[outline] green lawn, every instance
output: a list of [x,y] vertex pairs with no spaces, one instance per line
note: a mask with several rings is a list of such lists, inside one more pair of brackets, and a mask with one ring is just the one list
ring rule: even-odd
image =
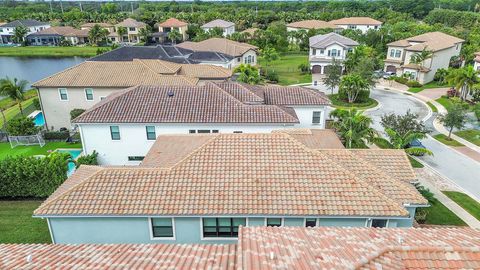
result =
[[447,96],[443,96],[439,98],[436,101],[442,105],[447,111],[450,110],[453,105],[451,100],[446,97]]
[[443,193],[463,208],[473,216],[477,219],[480,220],[480,203],[464,193],[460,192],[450,191],[443,191]]
[[18,146],[12,149],[9,143],[0,143],[0,160],[8,156],[19,155],[25,155],[29,156],[38,155],[47,155],[52,151],[58,148],[82,148],[81,143],[77,143],[71,144],[73,143],[59,142],[50,142],[41,147],[39,145],[31,146]]
[[332,95],[328,95],[328,96],[332,103],[332,106],[336,108],[343,109],[347,109],[356,108],[362,110],[372,108],[378,105],[378,103],[375,99],[369,98],[368,102],[358,103],[349,103],[342,100],[338,98],[338,94],[334,94]]
[[438,111],[438,109],[430,102],[425,103],[431,108],[432,112],[437,113]]
[[433,136],[433,137],[440,142],[446,145],[454,147],[464,146],[464,145],[457,141],[453,139],[448,139],[448,137],[446,135],[442,134],[437,134]]
[[[299,65],[303,63],[308,63],[308,56],[307,52],[298,52],[292,53],[281,54],[278,59],[269,63],[268,68],[269,71],[273,70],[278,74],[279,78],[279,85],[287,85],[305,83],[309,83],[312,81],[311,74],[302,74],[298,68]],[[266,67],[266,63],[260,56],[259,61],[259,65],[264,68]]]
[[[90,57],[95,56],[97,51],[98,47],[92,47],[88,46],[82,47],[70,46],[72,47],[59,47],[53,46],[49,47],[39,46],[29,46],[25,47],[0,47],[0,56],[9,56],[32,57],[39,57],[43,56],[56,57],[68,57],[75,56],[86,57]],[[108,49],[111,47],[100,47],[103,49]]]
[[424,165],[421,163],[416,159],[410,156],[408,156],[408,158],[413,168],[424,168]]
[[426,224],[439,225],[449,225],[462,226],[466,226],[466,223],[457,216],[450,210],[439,201],[435,198],[430,201],[431,206],[425,209],[428,213],[426,219]]
[[[0,108],[3,109],[7,109],[11,107],[16,105],[16,101],[8,97],[0,99]],[[37,96],[37,91],[34,89],[33,89],[26,91],[24,94],[25,99],[29,99]]]
[[33,212],[41,203],[41,201],[0,201],[0,243],[50,243],[51,240],[46,220],[32,217]]
[[[11,107],[10,107],[4,111],[5,117],[8,123],[9,120],[14,118],[20,115],[20,110],[18,104]],[[33,99],[35,98],[31,98],[21,103],[24,110],[24,115],[26,116],[34,110],[33,103]],[[4,126],[3,125],[3,117],[0,117],[0,127]]]
[[436,88],[440,88],[447,87],[449,86],[443,85],[438,84],[438,82],[433,81],[426,84],[421,87],[410,87],[408,91],[413,93],[417,93],[422,91],[426,89]]
[[469,130],[465,130],[454,132],[454,134],[474,144],[478,146],[480,146],[480,130],[475,130],[471,129]]

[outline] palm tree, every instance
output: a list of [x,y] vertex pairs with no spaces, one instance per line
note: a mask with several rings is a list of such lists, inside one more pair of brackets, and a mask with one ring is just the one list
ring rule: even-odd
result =
[[392,149],[404,149],[407,154],[417,155],[421,155],[426,154],[430,155],[434,154],[431,151],[424,148],[416,147],[408,147],[413,141],[422,139],[427,136],[423,133],[412,131],[408,131],[403,135],[402,135],[394,130],[389,128],[388,127],[385,131],[389,139],[388,140],[384,138],[377,137],[373,140],[387,146]]
[[473,66],[470,65],[465,67],[457,69],[452,69],[446,77],[446,80],[449,84],[454,85],[457,90],[460,90],[460,96],[462,100],[465,100],[471,89],[475,85],[480,81],[478,77],[479,72],[474,69]]
[[120,41],[119,39],[119,42],[123,42],[123,36],[127,34],[127,28],[125,27],[121,26],[117,28],[117,33],[119,37]]
[[168,34],[168,40],[169,38],[174,45],[178,39],[179,40],[180,40],[182,36],[181,35],[179,31],[174,29],[175,30],[170,31]]
[[261,78],[258,70],[256,67],[249,65],[241,64],[241,65],[236,68],[235,68],[234,72],[239,74],[237,78],[237,81],[247,83],[253,85],[258,84],[262,82],[262,78]]
[[358,74],[352,73],[342,77],[339,87],[339,94],[340,98],[344,98],[346,96],[348,103],[354,103],[357,99],[359,95],[362,91],[369,91],[370,87],[369,82],[364,79]]
[[16,101],[19,107],[21,113],[23,116],[23,109],[21,103],[24,99],[24,92],[25,92],[28,85],[28,83],[26,80],[22,80],[18,81],[16,77],[12,80],[7,77],[5,78],[0,80],[0,95],[2,95],[7,96]]
[[372,123],[372,119],[353,108],[354,109],[348,110],[336,109],[330,113],[330,116],[336,120],[332,124],[333,127],[340,136],[345,145],[346,148],[366,148],[366,143],[372,141],[376,135],[376,131],[370,126]]
[[[426,60],[433,57],[433,52],[425,48],[420,52],[414,53],[411,57],[410,62],[414,64],[420,65],[420,66],[424,67],[424,64],[425,60]],[[432,63],[433,62],[430,62],[430,68]]]
[[13,40],[14,42],[24,44],[25,37],[28,33],[28,28],[22,25],[15,27],[13,35]]
[[105,40],[109,33],[107,29],[102,28],[100,25],[96,24],[89,30],[88,37],[89,39],[91,44],[94,44],[99,45],[100,42],[104,40]]
[[269,63],[279,58],[279,54],[277,52],[275,48],[266,46],[262,51],[261,49],[261,55],[265,61],[266,68],[265,69],[265,75],[269,74],[268,73],[268,69]]
[[140,40],[145,43],[148,43],[149,38],[151,34],[151,31],[149,26],[148,26],[140,29],[139,32]]

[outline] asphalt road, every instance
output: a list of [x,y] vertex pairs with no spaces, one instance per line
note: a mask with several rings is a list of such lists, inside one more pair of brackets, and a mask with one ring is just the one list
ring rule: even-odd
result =
[[[429,138],[422,140],[423,144],[435,154],[432,156],[424,156],[419,158],[426,164],[450,179],[472,196],[480,200],[480,163],[475,161],[429,137]],[[372,90],[371,97],[377,99],[382,105],[378,110],[366,112],[373,118],[375,129],[381,131],[380,119],[383,114],[387,114],[392,112],[396,114],[405,114],[408,109],[419,115],[419,119],[423,119],[429,112],[425,105],[417,100],[407,95],[392,91],[376,90]]]

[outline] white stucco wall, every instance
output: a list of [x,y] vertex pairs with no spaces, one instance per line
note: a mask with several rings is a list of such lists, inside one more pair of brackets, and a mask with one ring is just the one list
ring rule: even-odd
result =
[[369,30],[377,30],[381,28],[381,26],[377,26],[377,28],[375,28],[375,25],[353,25],[352,24],[350,28],[349,26],[351,25],[345,24],[347,25],[341,25],[337,24],[337,26],[342,28],[345,29],[350,29],[359,30],[363,32],[361,33],[365,33]]

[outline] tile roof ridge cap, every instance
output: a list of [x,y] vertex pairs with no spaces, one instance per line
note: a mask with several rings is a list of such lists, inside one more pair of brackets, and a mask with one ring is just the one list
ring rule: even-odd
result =
[[221,136],[220,132],[215,134],[209,135],[207,135],[212,137],[198,147],[182,158],[174,164],[169,167],[163,167],[170,170],[171,170],[180,165],[188,160],[196,154],[201,150],[203,149],[217,138]]
[[82,185],[87,183],[94,175],[96,175],[102,171],[106,169],[100,166],[89,166],[87,167],[94,168],[98,168],[98,170],[93,173],[75,185],[74,185],[63,192],[56,197],[49,201],[46,201],[39,206],[34,212],[33,214],[36,215],[36,212],[50,205],[66,195],[69,194],[75,189]]

